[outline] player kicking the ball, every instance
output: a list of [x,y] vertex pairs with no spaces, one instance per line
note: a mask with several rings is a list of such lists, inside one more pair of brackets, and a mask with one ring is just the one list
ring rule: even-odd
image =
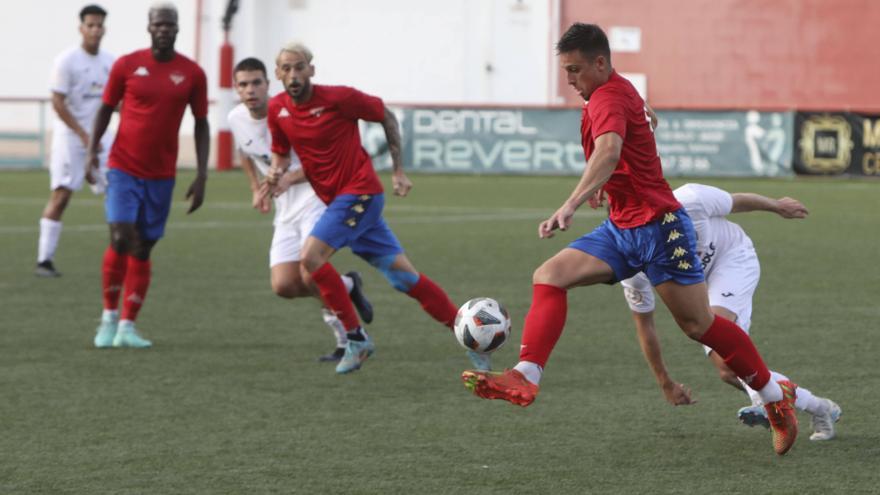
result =
[[[737,323],[747,333],[751,324],[752,301],[760,276],[760,266],[757,254],[751,240],[740,226],[727,220],[727,214],[756,211],[773,212],[786,219],[806,218],[808,211],[800,202],[791,198],[774,199],[751,193],[730,193],[714,187],[698,184],[688,184],[675,189],[673,193],[692,219],[697,236],[696,249],[702,262],[712,310],[715,314]],[[655,305],[650,280],[643,272],[622,282],[626,299],[632,312],[642,350],[668,402],[674,405],[692,404],[689,390],[670,378],[663,361],[653,316]],[[795,407],[811,414],[813,430],[810,440],[829,440],[835,437],[834,423],[840,418],[841,408],[831,400],[813,395],[808,389],[798,386]],[[760,396],[735,375],[715,351],[705,346],[708,357],[717,368],[723,381],[747,393],[753,405],[739,409],[738,416],[745,425],[770,427]],[[774,381],[789,380],[785,376],[771,370]]]
[[462,376],[466,386],[481,398],[506,400],[524,407],[532,403],[538,393],[541,376],[546,363],[566,323],[568,290],[578,286],[617,282],[644,271],[683,331],[691,338],[711,347],[732,371],[760,395],[773,428],[773,444],[777,455],[786,454],[797,436],[797,419],[793,408],[797,387],[787,379],[776,383],[747,334],[734,323],[712,313],[704,277],[696,251],[694,226],[664,179],[656,145],[644,102],[632,85],[612,69],[608,39],[599,26],[579,23],[572,25],[556,45],[568,81],[588,103],[584,105],[581,128],[582,142],[587,162],[583,176],[568,199],[550,218],[538,225],[539,238],[553,237],[554,231],[569,229],[575,210],[604,188],[610,204],[610,217],[591,233],[578,239],[544,263],[533,275],[533,300],[524,324],[519,364],[501,374],[466,370]]
[[365,94],[353,88],[340,86],[313,85],[310,81],[314,74],[311,50],[300,44],[290,44],[282,48],[276,59],[276,75],[283,83],[284,91],[269,100],[268,123],[272,138],[272,163],[267,183],[275,188],[290,165],[291,146],[303,163],[299,173],[310,182],[316,193],[328,206],[315,225],[303,247],[302,265],[317,285],[325,305],[335,312],[346,329],[348,342],[344,356],[335,369],[339,373],[347,373],[358,369],[374,350],[374,344],[362,328],[341,280],[329,260],[336,251],[346,246],[382,273],[394,288],[417,300],[428,314],[451,330],[457,310],[445,292],[427,276],[418,272],[406,256],[399,242],[381,215],[385,201],[382,185],[360,140],[358,120],[380,122],[384,129],[393,164],[392,182],[394,194],[405,197],[413,186],[402,169],[400,136],[397,119],[379,98]]
[[[301,273],[300,264],[302,246],[318,219],[326,209],[326,205],[317,197],[309,184],[302,179],[297,185],[292,183],[300,164],[295,153],[291,153],[291,167],[279,180],[274,201],[275,207],[274,234],[270,250],[271,289],[278,295],[285,298],[320,297],[317,288],[311,280],[305,280]],[[267,175],[270,164],[271,139],[267,125],[268,93],[269,85],[265,65],[257,58],[246,58],[239,62],[233,70],[235,88],[241,101],[228,115],[228,121],[240,151],[243,169],[248,177],[253,195],[253,206],[265,214],[270,210],[269,198],[260,192],[260,176]],[[355,272],[350,272],[341,278],[352,301],[365,322],[370,323],[373,317],[372,306],[363,294],[361,277]],[[333,312],[323,308],[323,319],[335,334],[337,345],[336,350],[318,359],[325,362],[339,361],[343,356],[347,341],[345,328]]]

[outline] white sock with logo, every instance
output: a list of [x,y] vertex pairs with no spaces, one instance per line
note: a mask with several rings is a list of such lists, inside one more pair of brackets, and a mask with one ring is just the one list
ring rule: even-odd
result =
[[520,361],[513,369],[518,371],[530,382],[536,385],[538,385],[541,379],[543,371],[542,367],[535,363],[527,361]]
[[326,308],[322,308],[322,314],[324,322],[330,327],[335,337],[337,347],[346,347],[348,341],[346,331],[342,323],[334,312]]
[[62,229],[62,222],[53,220],[46,218],[40,218],[40,232],[38,246],[38,254],[37,261],[40,262],[53,259],[60,237]]

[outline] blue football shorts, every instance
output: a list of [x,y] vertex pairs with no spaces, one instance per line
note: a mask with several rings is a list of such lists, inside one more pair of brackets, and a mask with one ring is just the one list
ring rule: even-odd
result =
[[346,194],[335,197],[315,225],[310,235],[319,239],[337,250],[347,246],[357,255],[367,260],[402,253],[403,249],[396,237],[382,217],[384,205],[384,194]]
[[571,243],[569,247],[588,253],[606,262],[614,271],[615,279],[612,284],[631,277],[641,271],[645,272],[653,286],[672,280],[685,286],[703,282],[704,276],[699,258],[696,251],[696,233],[692,222],[685,210],[681,208],[647,224],[638,227],[623,229],[616,227],[608,218],[590,233],[579,238]]
[[105,214],[107,223],[126,223],[135,224],[143,239],[154,241],[159,239],[163,236],[166,222],[169,215],[175,179],[142,179],[115,168],[107,171],[107,185],[105,201]]

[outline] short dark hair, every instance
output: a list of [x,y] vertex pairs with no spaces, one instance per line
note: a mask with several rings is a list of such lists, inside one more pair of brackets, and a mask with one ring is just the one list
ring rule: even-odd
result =
[[236,64],[233,70],[233,74],[234,74],[240,71],[261,71],[266,79],[268,79],[267,71],[265,66],[263,62],[258,59],[254,57],[249,57],[244,59],[243,59]]
[[610,60],[610,49],[608,39],[605,33],[598,25],[581,23],[575,23],[564,33],[556,45],[557,53],[564,53],[578,50],[589,59],[594,59],[600,55],[604,55],[609,62]]
[[79,14],[80,21],[84,23],[86,15],[99,15],[103,17],[107,17],[107,11],[101,7],[95,4],[91,4],[82,8]]

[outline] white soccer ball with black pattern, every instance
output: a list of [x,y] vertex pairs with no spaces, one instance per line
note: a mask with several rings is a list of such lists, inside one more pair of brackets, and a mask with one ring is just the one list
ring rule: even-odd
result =
[[501,347],[506,341],[510,332],[510,319],[507,311],[497,300],[483,297],[469,300],[458,310],[454,325],[454,331],[457,339],[461,345],[467,349],[483,353],[489,353]]

